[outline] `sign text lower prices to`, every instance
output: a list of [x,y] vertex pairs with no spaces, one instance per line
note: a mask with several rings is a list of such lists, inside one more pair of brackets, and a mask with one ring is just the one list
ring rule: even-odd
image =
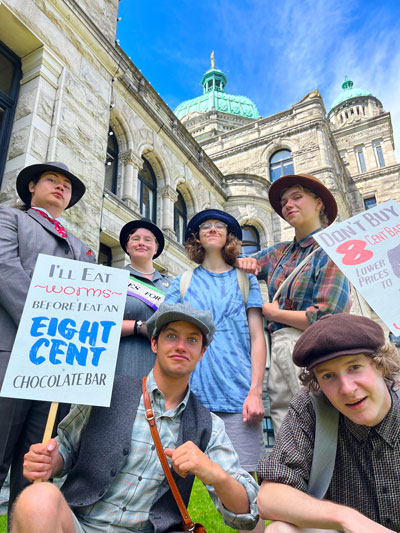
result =
[[128,271],[40,254],[38,259],[26,301],[1,392],[1,396],[45,401],[104,406],[110,406],[114,375],[128,282]]
[[315,239],[361,294],[386,325],[390,331],[396,335],[400,335],[400,205],[394,201],[388,201],[323,230],[314,235]]

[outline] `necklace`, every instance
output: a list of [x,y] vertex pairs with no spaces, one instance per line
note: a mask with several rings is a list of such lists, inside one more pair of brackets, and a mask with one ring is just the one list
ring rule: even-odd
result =
[[151,275],[155,273],[155,268],[150,272],[144,272],[140,270],[131,264],[132,268],[133,268],[138,272],[144,275]]

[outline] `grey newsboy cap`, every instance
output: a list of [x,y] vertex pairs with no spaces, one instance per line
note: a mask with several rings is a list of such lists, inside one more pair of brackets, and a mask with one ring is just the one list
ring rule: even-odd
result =
[[326,315],[307,328],[296,343],[293,353],[293,361],[297,366],[311,369],[322,362],[342,356],[363,354],[371,355],[385,343],[384,331],[378,324],[369,318],[345,313]]
[[170,304],[163,302],[157,310],[146,323],[148,336],[151,338],[157,334],[163,326],[171,322],[182,321],[188,322],[198,327],[203,334],[205,339],[205,344],[208,346],[212,341],[215,330],[211,312],[206,310],[199,310],[194,308],[189,302]]

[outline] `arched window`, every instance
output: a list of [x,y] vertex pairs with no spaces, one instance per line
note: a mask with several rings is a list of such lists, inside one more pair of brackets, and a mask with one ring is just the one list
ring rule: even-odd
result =
[[2,178],[7,155],[14,115],[19,93],[19,83],[22,74],[21,69],[21,63],[19,58],[10,50],[0,42],[0,184]]
[[156,221],[156,198],[157,184],[154,172],[148,161],[143,156],[143,168],[139,171],[138,178],[138,189],[137,194],[139,205],[140,213],[142,217],[146,217],[150,219],[155,223]]
[[187,214],[186,205],[182,196],[178,191],[178,196],[177,200],[174,205],[174,230],[176,234],[177,240],[180,244],[184,245],[185,239],[184,239],[187,222]]
[[294,174],[294,169],[292,157],[290,150],[279,150],[272,155],[270,159],[270,177],[272,182],[284,175]]
[[117,191],[117,185],[118,163],[118,158],[119,150],[117,141],[114,132],[110,127],[108,137],[107,152],[106,161],[105,184],[105,188],[114,193],[118,192]]
[[260,241],[259,234],[256,228],[252,226],[248,225],[244,225],[242,228],[242,254],[248,255],[256,252],[260,250]]

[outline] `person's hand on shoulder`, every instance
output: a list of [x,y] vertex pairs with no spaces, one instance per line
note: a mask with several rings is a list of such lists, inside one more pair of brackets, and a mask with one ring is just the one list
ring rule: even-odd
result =
[[240,269],[245,271],[246,273],[253,274],[257,276],[260,270],[260,266],[255,258],[249,257],[243,257],[241,258],[237,258],[235,264],[236,267]]

